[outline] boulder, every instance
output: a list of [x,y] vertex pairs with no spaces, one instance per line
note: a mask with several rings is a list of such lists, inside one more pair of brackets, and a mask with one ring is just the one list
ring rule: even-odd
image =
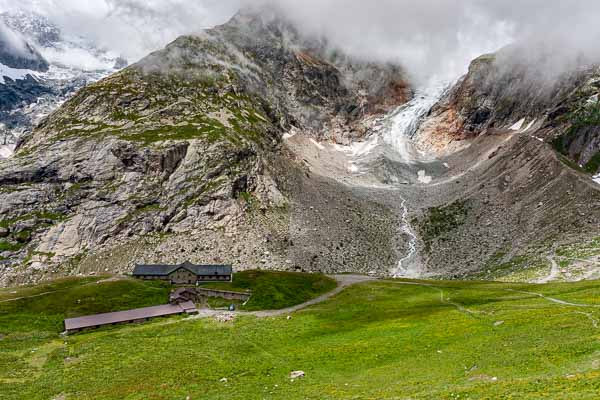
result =
[[290,374],[290,378],[292,379],[296,379],[305,377],[305,372],[303,371],[299,370],[297,371],[292,371]]

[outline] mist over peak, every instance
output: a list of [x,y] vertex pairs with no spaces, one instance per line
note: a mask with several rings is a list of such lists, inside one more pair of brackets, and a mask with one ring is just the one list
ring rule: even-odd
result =
[[353,55],[376,61],[389,61],[402,64],[417,81],[428,80],[433,76],[443,79],[453,79],[465,73],[470,61],[483,54],[494,52],[510,44],[515,44],[519,51],[510,52],[518,59],[503,59],[504,62],[527,62],[536,63],[543,59],[543,65],[537,65],[543,74],[552,77],[585,63],[596,63],[600,61],[600,51],[595,44],[600,37],[600,27],[594,19],[600,12],[600,3],[585,0],[569,4],[557,1],[524,0],[518,7],[499,1],[479,1],[475,0],[442,2],[430,0],[415,2],[404,0],[397,1],[385,0],[379,1],[376,6],[358,1],[329,0],[323,1],[308,0],[301,3],[289,0],[265,0],[259,3],[251,2],[254,9],[276,9],[292,21],[302,31],[326,37],[331,44]]
[[356,0],[308,0],[300,2],[292,0],[202,0],[191,2],[180,0],[89,0],[85,1],[65,0],[1,0],[0,9],[34,11],[47,17],[58,25],[67,34],[75,33],[88,37],[134,61],[153,51],[161,48],[181,35],[197,33],[203,30],[226,22],[241,9],[250,10],[266,19],[284,16],[305,34],[325,38],[334,47],[354,56],[378,62],[384,61],[402,64],[418,80],[427,80],[434,76],[453,79],[465,73],[471,60],[482,54],[493,52],[511,43],[517,42],[531,54],[552,49],[551,59],[546,63],[551,72],[568,70],[584,56],[588,63],[600,61],[600,51],[596,46],[600,33],[596,18],[600,13],[600,2],[589,0],[570,2],[559,1],[523,0],[518,5],[496,0],[437,1],[381,0],[374,4]]

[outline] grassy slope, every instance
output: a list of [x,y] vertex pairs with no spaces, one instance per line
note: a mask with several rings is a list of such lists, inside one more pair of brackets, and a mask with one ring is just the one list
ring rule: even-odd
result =
[[[16,289],[0,289],[0,382],[20,382],[26,377],[37,376],[53,350],[61,347],[63,343],[59,338],[59,333],[64,330],[63,322],[65,318],[97,313],[116,311],[165,303],[168,298],[169,289],[167,285],[157,282],[143,282],[132,280],[108,281],[97,277],[80,279],[64,279],[33,287],[23,287]],[[0,398],[4,398],[1,393],[6,388],[0,388]]]
[[243,309],[249,311],[269,309],[280,309],[302,303],[334,289],[336,285],[335,281],[320,274],[306,274],[283,272],[249,271],[234,274],[233,283],[211,283],[203,285],[202,287],[245,292],[247,290],[253,291],[253,295]]
[[[0,289],[0,333],[16,331],[49,334],[62,331],[64,318],[96,313],[116,311],[165,303],[170,289],[168,285],[161,282],[145,282],[127,279],[114,281],[95,277],[82,279],[72,278],[63,279],[38,286],[15,289]],[[28,297],[24,299],[15,299],[19,297]]]
[[[564,300],[600,306],[600,282],[585,282],[573,284],[531,285],[433,282],[431,287],[400,284],[396,282],[377,282],[349,288],[329,301],[297,314],[290,321],[282,317],[258,320],[253,317],[240,317],[234,323],[221,324],[211,320],[171,320],[71,336],[64,340],[19,347],[20,355],[0,371],[0,397],[8,399],[48,399],[62,394],[67,399],[190,399],[239,399],[276,398],[295,399],[372,398],[451,399],[546,398],[595,399],[600,389],[600,332],[593,322],[600,320],[600,308],[559,305],[536,296],[513,292],[506,289],[535,291]],[[289,371],[298,369],[306,371],[306,378],[292,382],[288,378]],[[15,367],[21,380],[9,381]],[[15,337],[0,343],[11,348]],[[23,344],[31,343],[32,337],[22,336]],[[227,383],[218,382],[223,377],[229,378]]]

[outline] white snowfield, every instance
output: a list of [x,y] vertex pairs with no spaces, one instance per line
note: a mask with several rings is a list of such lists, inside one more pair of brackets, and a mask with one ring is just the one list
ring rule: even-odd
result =
[[525,122],[525,119],[523,118],[510,127],[509,129],[515,131],[520,131],[522,127]]
[[[114,68],[116,57],[112,59],[110,53],[97,51],[87,48],[78,48],[70,42],[66,43],[59,43],[56,48],[40,49],[45,58],[51,63],[48,72],[39,72],[27,69],[16,69],[0,63],[0,85],[7,83],[7,78],[16,81],[23,80],[29,77],[49,85],[54,85],[58,82],[66,82],[81,79],[89,83],[97,81],[118,70]],[[34,125],[62,104],[73,92],[64,96],[42,96],[34,102],[15,108],[11,112],[18,112],[30,120]],[[0,159],[10,157],[14,152],[14,144],[4,145],[0,137]],[[19,138],[21,131],[17,129],[11,132],[14,138]]]
[[418,181],[422,183],[427,184],[431,183],[431,182],[433,178],[427,174],[425,170],[419,170],[418,173]]
[[529,131],[534,125],[537,121],[537,119],[533,119],[528,125],[524,126],[526,122],[526,121],[525,117],[514,124],[510,127],[509,126],[509,130],[514,131],[518,131],[516,132],[523,133]]
[[6,82],[5,77],[9,78],[13,80],[21,80],[25,79],[29,75],[36,79],[38,78],[38,72],[32,70],[26,69],[18,69],[12,68],[1,63],[0,64],[0,84],[5,84]]
[[8,145],[0,145],[0,159],[3,158],[7,158],[11,156],[14,152],[15,145],[14,144],[10,144]]
[[335,143],[331,145],[335,151],[341,152],[350,157],[350,161],[348,163],[348,171],[354,174],[358,174],[363,172],[360,166],[363,161],[365,156],[369,155],[372,151],[378,147],[380,136],[376,134],[369,136],[366,140],[359,142],[354,142],[349,145],[343,145]]
[[379,135],[371,135],[366,141],[358,142],[354,142],[347,146],[338,144],[334,144],[335,150],[347,153],[353,157],[358,157],[369,154],[372,150],[376,148],[379,142]]

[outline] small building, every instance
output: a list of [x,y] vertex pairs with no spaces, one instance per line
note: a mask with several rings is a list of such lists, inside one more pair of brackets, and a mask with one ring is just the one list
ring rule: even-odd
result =
[[204,282],[232,282],[233,270],[231,265],[196,265],[189,262],[186,262],[179,265],[136,265],[132,274],[135,278],[147,280],[161,280],[168,281],[172,284],[196,284]]

